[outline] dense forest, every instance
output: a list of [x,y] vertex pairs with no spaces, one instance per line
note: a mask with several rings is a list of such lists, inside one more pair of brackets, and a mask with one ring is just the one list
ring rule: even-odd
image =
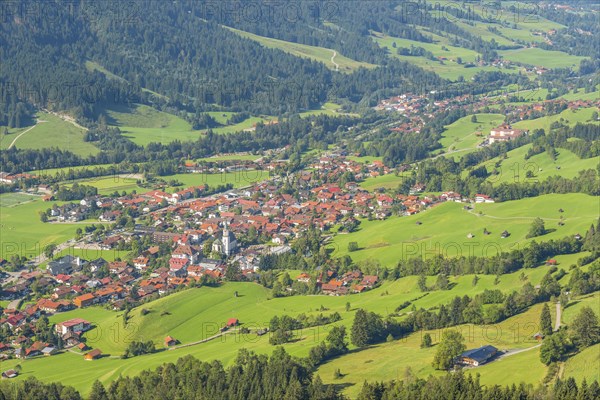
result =
[[[208,3],[191,1],[173,2],[153,2],[150,8],[147,0],[134,1],[123,7],[117,2],[104,2],[102,13],[87,3],[60,4],[49,10],[33,0],[25,0],[20,7],[28,12],[21,15],[16,9],[14,17],[0,27],[0,56],[5,61],[0,67],[0,124],[16,127],[24,126],[32,110],[30,106],[69,111],[78,118],[96,119],[106,107],[115,104],[143,103],[193,112],[223,107],[233,110],[274,115],[314,108],[330,98],[346,99],[356,102],[372,96],[374,92],[394,88],[406,91],[424,91],[440,85],[442,81],[438,76],[407,63],[391,60],[370,38],[347,32],[340,33],[334,41],[358,59],[376,62],[379,67],[369,70],[363,68],[349,75],[331,71],[323,64],[264,47],[219,25],[221,12],[207,13]],[[329,45],[329,35],[321,35],[315,44]],[[298,29],[305,32],[316,31],[307,25],[295,24]],[[316,15],[316,24],[322,24],[324,16]],[[44,11],[51,11],[53,18],[48,18]],[[299,32],[292,39],[303,40]],[[293,32],[287,24],[281,28]]]

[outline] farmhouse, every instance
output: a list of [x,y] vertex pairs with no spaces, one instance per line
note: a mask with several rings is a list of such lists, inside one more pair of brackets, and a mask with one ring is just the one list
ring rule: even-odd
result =
[[491,345],[487,345],[476,349],[469,350],[461,354],[459,358],[461,363],[469,365],[478,366],[486,363],[498,353],[498,349]]
[[522,130],[513,128],[509,125],[502,125],[490,131],[489,139],[489,143],[502,142],[508,141],[520,137],[527,132]]
[[56,332],[64,335],[68,333],[77,332],[83,332],[91,328],[90,322],[80,318],[76,318],[74,319],[68,320],[61,323],[56,324],[55,327]]
[[495,201],[490,196],[483,194],[476,194],[475,198],[475,202],[478,203],[494,203]]

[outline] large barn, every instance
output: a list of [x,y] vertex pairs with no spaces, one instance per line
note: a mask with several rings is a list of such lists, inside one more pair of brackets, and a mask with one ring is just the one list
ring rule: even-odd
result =
[[498,349],[491,345],[487,345],[476,349],[469,350],[465,352],[460,355],[460,359],[461,363],[476,366],[478,366],[486,363],[498,353]]

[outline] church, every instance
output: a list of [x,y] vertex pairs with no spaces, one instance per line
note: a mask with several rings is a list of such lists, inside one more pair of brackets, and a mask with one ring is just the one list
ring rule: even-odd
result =
[[221,238],[214,241],[212,247],[212,251],[228,256],[232,255],[237,249],[237,241],[233,232],[230,232],[227,226],[227,223],[224,223],[224,227]]

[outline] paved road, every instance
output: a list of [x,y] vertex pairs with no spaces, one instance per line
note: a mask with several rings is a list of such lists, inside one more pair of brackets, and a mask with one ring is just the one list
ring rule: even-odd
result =
[[522,349],[508,350],[498,357],[497,360],[524,352],[529,351],[533,349],[537,348],[541,346],[541,343],[534,346],[528,348]]
[[556,305],[556,318],[554,330],[555,332],[559,330],[561,325],[561,316],[562,310],[560,302],[557,302]]
[[17,309],[19,305],[22,301],[24,299],[20,298],[22,299],[17,299],[12,301],[8,304],[6,308],[9,309]]

